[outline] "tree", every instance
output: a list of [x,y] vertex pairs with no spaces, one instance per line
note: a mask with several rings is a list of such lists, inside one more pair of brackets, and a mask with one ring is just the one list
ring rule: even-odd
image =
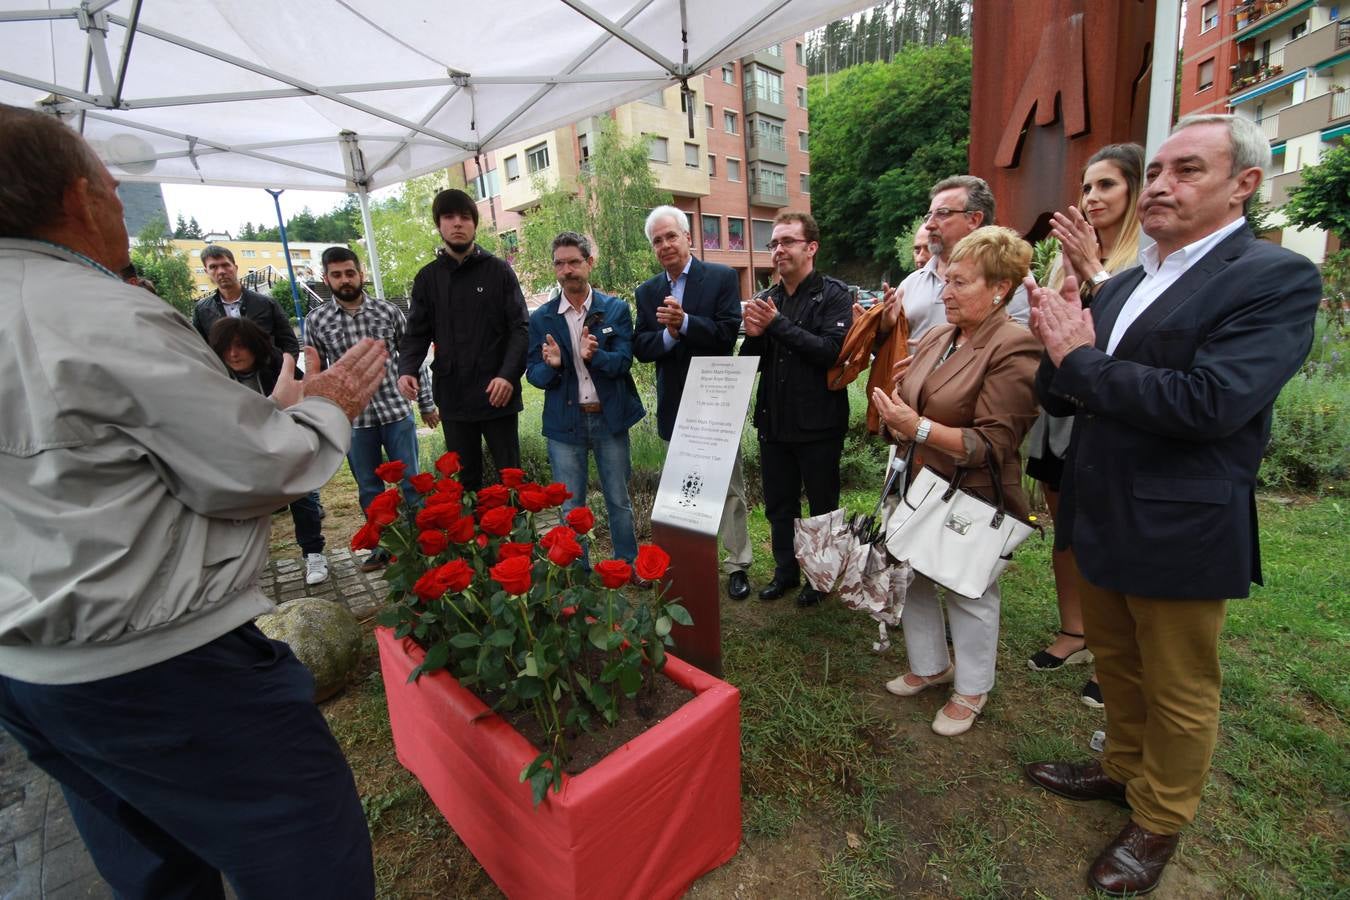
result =
[[819,265],[826,270],[842,261],[869,260],[888,266],[898,262],[895,241],[927,207],[929,187],[941,178],[966,172],[971,92],[971,48],[965,40],[951,40],[937,46],[906,45],[891,62],[861,65],[832,75],[829,93],[823,92],[824,75],[810,78],[813,211],[823,231]]
[[170,241],[166,224],[160,220],[152,220],[139,233],[131,251],[131,258],[139,273],[153,282],[160,297],[184,314],[191,316],[195,302],[194,293],[194,281],[185,255],[176,249]]
[[1318,165],[1302,168],[1301,183],[1291,190],[1282,211],[1289,222],[1302,228],[1320,228],[1334,233],[1343,245],[1350,245],[1350,146],[1341,145],[1325,153]]
[[584,206],[580,198],[573,192],[563,187],[547,189],[541,177],[536,174],[533,178],[533,188],[540,198],[538,205],[524,215],[521,225],[520,243],[513,266],[526,292],[535,293],[548,290],[556,282],[552,262],[551,241],[562,231],[586,232],[588,224]]
[[179,212],[176,219],[176,224],[172,236],[175,239],[187,239],[188,226],[183,214]]

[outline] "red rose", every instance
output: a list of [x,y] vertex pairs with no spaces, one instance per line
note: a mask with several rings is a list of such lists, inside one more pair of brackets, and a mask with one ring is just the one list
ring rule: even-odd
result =
[[577,607],[574,605],[562,607],[560,613],[563,618],[569,618],[577,613]]
[[557,542],[571,538],[575,539],[575,533],[565,525],[560,525],[553,528],[540,539],[540,545],[546,549],[552,548]]
[[385,482],[391,484],[397,484],[402,481],[406,473],[406,465],[403,461],[397,460],[392,460],[379,465],[375,469],[375,474]]
[[506,536],[511,530],[517,510],[513,507],[507,506],[490,509],[482,514],[479,521],[479,528],[486,534],[497,537]]
[[456,559],[437,568],[439,575],[444,584],[447,591],[453,593],[459,593],[470,585],[474,576],[474,571],[468,563],[461,559]]
[[445,584],[439,573],[438,569],[434,568],[423,574],[415,583],[412,589],[414,594],[420,598],[427,601],[433,600],[443,596],[446,592]]
[[435,463],[436,470],[446,477],[452,476],[459,472],[461,468],[458,454],[455,452],[447,452],[440,457]]
[[574,509],[567,513],[566,520],[569,526],[579,535],[587,534],[594,527],[595,519],[594,515],[585,505]]
[[509,502],[509,491],[503,484],[485,486],[476,493],[476,506],[481,511],[504,506]]
[[420,493],[425,494],[431,491],[434,487],[435,479],[433,475],[429,473],[420,473],[410,477],[409,481],[413,488]]
[[457,499],[462,498],[464,490],[463,485],[459,482],[451,478],[444,478],[434,481],[434,490],[439,494],[444,494],[452,496]]
[[628,583],[631,577],[632,569],[626,561],[619,559],[613,559],[600,562],[594,567],[594,571],[600,576],[603,585],[607,588],[616,589]]
[[507,593],[517,595],[522,595],[528,592],[532,583],[531,572],[532,561],[526,557],[514,557],[500,562],[489,569],[491,577],[500,584]]
[[518,468],[504,468],[499,471],[501,483],[508,488],[514,488],[519,486],[525,482],[525,475],[524,471]]
[[381,528],[368,522],[356,532],[351,541],[350,546],[351,550],[372,550],[379,546],[381,535]]
[[[473,540],[475,533],[474,520],[468,516],[459,516],[445,526],[450,540],[456,543],[466,543]],[[447,509],[450,507],[442,507]]]
[[501,561],[519,556],[530,557],[533,553],[535,544],[527,542],[518,543],[512,542],[506,542],[501,545],[498,550],[498,560]]
[[460,496],[452,493],[435,491],[429,494],[424,499],[424,503],[426,507],[439,506],[449,506],[454,508],[458,508],[460,501]]
[[437,506],[429,506],[419,511],[415,518],[415,524],[421,530],[447,529],[456,523],[460,516],[458,508],[447,505],[439,505]]
[[548,559],[559,567],[566,567],[570,565],[582,556],[583,550],[570,530],[562,529],[567,533],[548,548]]
[[445,550],[449,543],[449,539],[445,532],[428,530],[420,533],[417,540],[419,548],[424,555],[436,557]]
[[373,499],[366,509],[367,521],[382,528],[391,524],[397,519],[398,509],[401,497],[400,492],[396,489],[391,488],[383,492]]
[[517,498],[521,507],[532,513],[541,511],[549,506],[548,497],[541,487],[532,489],[522,486],[517,492]]
[[549,507],[558,506],[573,496],[562,483],[554,482],[544,487],[544,491],[548,499]]
[[634,565],[639,577],[651,581],[656,581],[662,578],[668,569],[670,562],[670,555],[656,544],[645,544],[640,546]]
[[480,549],[487,547],[489,540],[488,535],[480,533],[475,537],[475,542]]

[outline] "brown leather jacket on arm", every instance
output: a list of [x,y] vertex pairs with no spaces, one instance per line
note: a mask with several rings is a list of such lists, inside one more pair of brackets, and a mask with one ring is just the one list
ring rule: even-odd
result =
[[1043,348],[1029,330],[997,311],[982,323],[972,336],[941,365],[937,362],[950,345],[956,326],[935,327],[920,341],[901,387],[901,399],[919,413],[937,423],[963,429],[964,452],[958,458],[930,445],[919,446],[914,470],[927,465],[950,479],[959,466],[968,470],[961,484],[993,502],[994,496],[986,461],[989,445],[994,449],[1008,510],[1023,519],[1028,514],[1028,502],[1021,485],[1020,444],[1039,412],[1033,383]]

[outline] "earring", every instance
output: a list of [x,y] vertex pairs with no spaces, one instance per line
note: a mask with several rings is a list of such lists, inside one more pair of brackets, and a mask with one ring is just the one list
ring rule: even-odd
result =
[[994,294],[992,301],[992,305],[996,307],[999,303],[1002,298],[999,294]]

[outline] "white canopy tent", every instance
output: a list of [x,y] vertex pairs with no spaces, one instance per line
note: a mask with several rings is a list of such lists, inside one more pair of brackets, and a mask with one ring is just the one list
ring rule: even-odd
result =
[[[369,238],[367,193],[593,115],[870,5],[869,0],[754,0],[739,7],[721,0],[505,0],[480,3],[386,0],[88,0],[73,8],[22,0],[0,0],[0,102],[45,108],[81,130],[120,179],[355,192],[360,198]],[[379,277],[374,245],[369,241],[375,279]]]

